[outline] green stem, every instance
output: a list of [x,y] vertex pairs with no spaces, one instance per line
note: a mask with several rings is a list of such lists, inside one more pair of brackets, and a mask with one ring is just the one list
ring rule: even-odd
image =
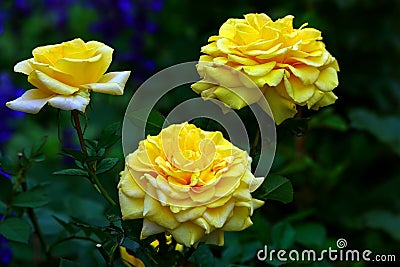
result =
[[[30,220],[33,226],[35,232],[39,240],[41,246],[45,253],[46,258],[47,262],[50,262],[51,256],[49,249],[44,238],[44,236],[39,224],[38,221],[36,214],[33,208],[27,208],[27,213]],[[21,181],[21,185],[23,192],[27,192],[29,190],[28,189],[25,176],[25,170],[21,170],[20,177]]]
[[[91,162],[87,162],[87,163],[89,170],[89,178],[95,187],[112,206],[116,205],[115,201],[111,198],[100,182],[96,174],[96,172]],[[82,151],[87,159],[88,156],[88,152],[84,141],[83,133],[80,122],[79,117],[79,113],[77,110],[73,110],[72,113],[74,123],[74,127],[76,130]]]
[[260,138],[260,130],[258,127],[257,129],[253,143],[251,148],[250,155],[250,156],[254,157],[256,152],[257,148]]

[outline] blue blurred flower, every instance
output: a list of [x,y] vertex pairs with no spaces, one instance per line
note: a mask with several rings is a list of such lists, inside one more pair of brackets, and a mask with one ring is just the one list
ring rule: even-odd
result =
[[[7,239],[2,235],[0,233],[0,266],[5,266],[9,264],[11,262],[12,258],[12,251]],[[0,214],[0,221],[3,217],[2,214],[1,216]]]
[[4,143],[11,137],[13,130],[13,122],[14,120],[24,116],[24,113],[17,111],[12,110],[6,107],[6,102],[15,99],[23,94],[24,90],[18,88],[13,85],[9,72],[0,72],[0,121],[1,119],[0,128],[0,150]]

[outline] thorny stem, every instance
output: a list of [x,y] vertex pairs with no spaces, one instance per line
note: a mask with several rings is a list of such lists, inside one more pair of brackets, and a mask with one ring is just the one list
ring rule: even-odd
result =
[[[115,201],[111,198],[100,182],[96,174],[96,172],[91,162],[87,162],[87,163],[89,170],[88,175],[89,173],[89,178],[92,183],[95,187],[112,206],[116,205]],[[76,130],[81,148],[81,149],[87,159],[88,156],[88,152],[84,141],[83,133],[79,118],[79,113],[77,110],[73,110],[72,113],[74,125],[74,127]]]

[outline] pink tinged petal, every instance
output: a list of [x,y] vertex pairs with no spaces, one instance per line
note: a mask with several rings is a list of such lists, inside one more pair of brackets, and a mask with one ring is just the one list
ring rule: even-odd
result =
[[67,96],[59,95],[55,96],[48,101],[49,105],[53,106],[53,107],[65,110],[77,110],[83,112],[85,112],[86,107],[89,103],[90,99],[89,97],[89,93],[85,92],[79,92],[79,93],[72,95]]
[[331,91],[338,86],[339,82],[338,81],[337,71],[332,67],[328,67],[328,68],[322,70],[315,84],[321,91],[327,92]]
[[279,94],[276,90],[276,88],[271,88],[269,87],[265,89],[264,94],[267,100],[271,110],[274,118],[273,118],[277,125],[281,124],[285,119],[292,118],[297,113],[296,106],[294,103],[286,99]]
[[186,222],[181,224],[177,227],[171,231],[170,230],[171,234],[178,243],[181,244],[186,245],[184,246],[189,247],[193,245],[199,241],[203,237],[205,233],[203,229],[197,225],[191,222]]
[[233,209],[235,205],[233,201],[231,201],[221,207],[210,209],[210,208],[205,211],[207,212],[204,212],[203,217],[209,224],[217,228],[219,228],[223,227],[227,220],[232,214]]
[[275,67],[276,63],[277,62],[272,61],[267,63],[251,66],[243,66],[243,68],[244,72],[251,76],[263,76],[267,74]]
[[249,208],[247,207],[235,207],[233,210],[233,214],[230,218],[222,228],[221,230],[226,231],[241,231],[247,228],[253,224],[249,216],[251,212]]
[[54,92],[54,93],[62,95],[71,95],[79,90],[79,88],[71,86],[70,86],[55,79],[39,71],[35,70],[30,73],[30,74],[28,78],[28,82],[29,82],[38,88],[44,91]]
[[28,113],[35,114],[39,112],[41,108],[45,105],[52,96],[52,94],[46,91],[44,91],[37,89],[33,89],[26,91],[22,96],[12,101],[6,103],[6,106],[11,109],[20,111]]
[[221,246],[225,245],[224,244],[224,231],[218,230],[214,230],[214,231],[210,233],[211,234],[205,236],[202,241],[203,241],[207,244],[211,244]]
[[33,59],[27,59],[29,60],[25,60],[18,63],[14,66],[14,71],[20,73],[22,73],[28,75],[34,70],[29,62],[30,61]]
[[143,225],[141,233],[140,239],[144,239],[148,237],[149,236],[156,234],[161,233],[165,231],[165,228],[164,228],[157,224],[145,218],[143,221]]
[[202,216],[204,212],[205,212],[207,208],[204,206],[199,206],[191,208],[184,210],[183,210],[177,213],[175,213],[175,217],[179,223],[180,222],[192,221]]
[[323,96],[312,108],[312,109],[317,110],[321,107],[327,106],[332,104],[336,101],[338,97],[332,92],[328,92],[323,95]]
[[301,65],[303,66],[296,66],[294,67],[290,65],[288,65],[289,68],[292,73],[297,77],[306,85],[312,84],[317,80],[320,73],[320,72],[317,68],[309,66]]
[[258,87],[262,87],[267,84],[269,86],[274,87],[272,86],[277,86],[282,81],[284,74],[285,73],[283,69],[277,69],[271,71],[266,75],[261,77],[253,78],[253,80],[256,84]]
[[130,73],[130,71],[124,71],[122,72],[111,72],[104,75],[97,83],[87,84],[81,87],[97,92],[114,95],[123,95],[125,85],[129,77]]

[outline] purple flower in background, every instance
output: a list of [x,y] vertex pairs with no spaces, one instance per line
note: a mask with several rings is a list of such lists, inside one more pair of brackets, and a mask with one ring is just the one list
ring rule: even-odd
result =
[[[5,266],[9,264],[11,262],[12,258],[12,251],[7,239],[2,235],[0,233],[0,266]],[[0,221],[3,217],[2,214],[1,216],[0,214]]]
[[128,50],[124,52],[119,52],[116,56],[116,60],[122,63],[128,63],[136,66],[135,71],[135,78],[144,79],[150,73],[154,71],[156,66],[152,60],[148,59],[145,55],[145,39],[156,32],[158,28],[156,23],[152,18],[156,12],[160,12],[163,7],[163,0],[118,0],[114,1],[102,0],[86,0],[88,4],[91,8],[95,9],[98,14],[104,14],[100,21],[97,22],[91,27],[94,32],[102,35],[102,37],[112,43],[122,36],[128,36],[128,41],[130,45]]
[[13,130],[13,121],[25,115],[24,113],[17,111],[12,110],[6,107],[6,102],[14,99],[22,95],[24,91],[22,89],[16,88],[13,84],[9,72],[0,72],[0,121],[1,119],[0,128],[0,150],[4,143],[11,137]]
[[45,3],[46,9],[50,10],[49,11],[54,13],[56,21],[56,24],[58,28],[63,28],[66,24],[68,20],[68,7],[76,1],[74,0],[46,0]]

